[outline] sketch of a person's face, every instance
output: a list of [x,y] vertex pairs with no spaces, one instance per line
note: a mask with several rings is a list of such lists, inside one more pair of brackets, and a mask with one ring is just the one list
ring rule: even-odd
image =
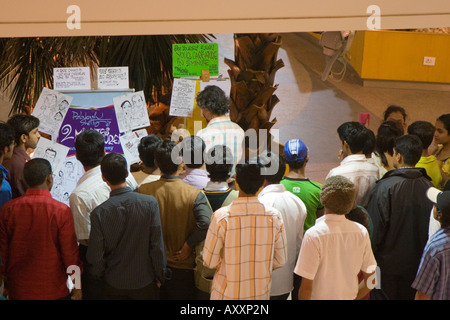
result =
[[62,100],[60,103],[59,101],[58,108],[59,111],[63,111],[68,108],[69,104],[67,100],[63,99],[65,100]]
[[130,102],[131,101],[126,100],[121,104],[121,108],[125,116],[126,115],[130,115],[131,113],[132,106]]
[[45,98],[44,102],[44,106],[50,109],[52,109],[55,105],[57,100],[57,96],[54,94],[48,94]]
[[54,116],[53,119],[58,122],[62,121],[63,119],[63,114],[61,112],[57,112]]
[[134,95],[132,98],[133,107],[136,109],[140,108],[142,107],[144,103],[142,98],[141,95]]
[[69,193],[67,192],[65,192],[63,196],[63,201],[68,201],[69,199]]
[[52,165],[56,157],[57,153],[55,150],[51,149],[49,149],[49,148],[45,150],[45,153],[44,158],[48,160]]

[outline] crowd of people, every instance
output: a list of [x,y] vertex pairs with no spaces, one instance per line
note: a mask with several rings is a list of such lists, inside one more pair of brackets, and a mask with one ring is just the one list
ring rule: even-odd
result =
[[339,165],[330,171],[323,183],[308,179],[309,148],[300,138],[286,141],[282,150],[266,150],[255,157],[248,157],[245,148],[245,132],[229,119],[229,100],[221,89],[215,86],[207,86],[197,96],[197,103],[208,123],[197,135],[176,139],[162,139],[153,133],[142,138],[138,148],[141,163],[139,171],[130,172],[125,157],[116,153],[105,154],[104,137],[97,130],[83,130],[75,140],[76,159],[83,165],[84,173],[70,196],[69,206],[52,198],[53,172],[48,160],[28,156],[39,140],[39,120],[31,115],[14,115],[5,123],[0,123],[0,166],[2,170],[0,200],[0,289],[3,299],[20,300],[72,299],[97,300],[228,300],[379,299],[400,300],[423,299],[450,300],[450,114],[441,115],[434,124],[424,121],[408,124],[405,110],[398,106],[389,106],[376,133],[359,122],[348,121],[336,128],[341,144]]

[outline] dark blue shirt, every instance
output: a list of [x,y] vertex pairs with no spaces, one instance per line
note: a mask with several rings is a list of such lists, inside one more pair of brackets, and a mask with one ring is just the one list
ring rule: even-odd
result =
[[91,227],[87,257],[92,275],[102,279],[111,286],[120,289],[132,290],[142,288],[156,280],[163,283],[167,263],[165,253],[162,234],[158,202],[153,196],[145,195],[134,192],[128,187],[111,190],[109,199],[94,209],[91,215]]
[[8,201],[12,199],[12,191],[11,186],[7,180],[6,179],[8,171],[7,170],[4,166],[0,164],[0,168],[1,172],[0,172],[3,176],[1,184],[0,195],[0,208]]

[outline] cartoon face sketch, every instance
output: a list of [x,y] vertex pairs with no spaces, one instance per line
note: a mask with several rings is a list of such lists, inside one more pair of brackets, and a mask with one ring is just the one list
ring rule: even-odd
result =
[[56,151],[50,148],[45,149],[44,158],[48,160],[49,161],[52,166],[56,157],[57,153]]
[[68,108],[69,104],[69,102],[68,101],[64,99],[65,100],[60,101],[58,105],[58,110],[62,112],[63,111]]
[[61,112],[57,112],[53,117],[54,120],[58,122],[61,122],[62,121],[64,117],[62,113]]
[[129,100],[124,100],[121,105],[121,109],[125,117],[126,116],[130,116],[132,111],[132,105]]
[[44,106],[51,109],[55,106],[57,99],[57,98],[56,94],[53,94],[51,93],[47,95],[46,96],[44,100]]

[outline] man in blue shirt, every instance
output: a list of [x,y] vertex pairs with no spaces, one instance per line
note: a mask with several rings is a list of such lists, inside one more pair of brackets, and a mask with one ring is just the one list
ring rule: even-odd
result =
[[15,143],[14,138],[14,131],[11,126],[5,123],[0,123],[0,168],[1,172],[0,179],[0,183],[1,187],[0,192],[0,209],[3,205],[3,204],[12,199],[12,191],[11,186],[6,179],[8,171],[3,165],[3,161],[11,158],[14,148]]
[[114,299],[155,300],[159,298],[159,288],[167,277],[166,268],[167,264],[162,233],[158,202],[153,196],[145,195],[134,192],[127,185],[126,179],[128,172],[125,157],[115,153],[110,153],[104,157],[101,163],[102,178],[111,189],[110,198],[95,208],[91,214],[91,230],[86,258],[91,267],[89,271],[96,277],[103,281],[105,299]]
[[427,191],[427,196],[434,204],[433,212],[435,217],[441,224],[441,228],[431,236],[425,248],[415,280],[411,287],[417,290],[415,300],[450,300],[450,288],[448,285],[450,282],[450,188],[448,184],[443,192],[433,187]]

